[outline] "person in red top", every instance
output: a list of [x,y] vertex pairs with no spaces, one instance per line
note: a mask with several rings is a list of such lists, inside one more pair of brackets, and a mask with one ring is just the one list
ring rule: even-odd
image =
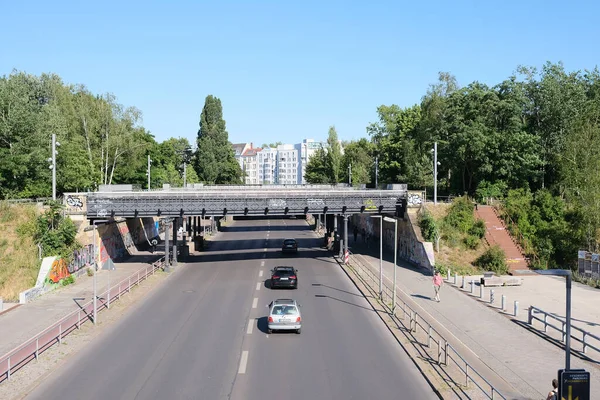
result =
[[441,275],[439,271],[436,271],[436,272],[433,277],[433,284],[435,292],[435,301],[440,302],[439,292],[441,287],[443,283],[443,280]]

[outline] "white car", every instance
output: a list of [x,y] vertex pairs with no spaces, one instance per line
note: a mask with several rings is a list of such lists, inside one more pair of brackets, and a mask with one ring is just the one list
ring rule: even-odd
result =
[[277,299],[266,306],[269,308],[268,323],[268,329],[267,331],[269,334],[277,330],[294,330],[297,334],[301,334],[302,316],[301,318],[300,306],[294,299]]

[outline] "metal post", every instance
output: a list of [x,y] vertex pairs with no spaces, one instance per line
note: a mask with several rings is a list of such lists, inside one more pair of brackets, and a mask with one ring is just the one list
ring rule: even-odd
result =
[[437,205],[437,142],[434,142],[434,204]]
[[449,268],[447,271],[447,280],[449,283],[450,279],[451,271]]
[[376,156],[375,165],[375,189],[379,188],[378,187],[378,156]]
[[349,184],[351,187],[352,183],[352,166],[350,162],[349,167]]
[[518,301],[514,301],[514,316],[517,317],[518,315],[519,307],[519,303]]
[[484,297],[484,288],[483,284],[480,284],[480,298],[483,299]]
[[461,287],[463,290],[465,287],[466,278],[463,274],[462,278],[462,282]]
[[167,217],[166,221],[165,236],[165,271],[170,271],[170,262],[169,249],[170,245],[169,241],[170,221]]
[[53,133],[52,136],[52,192],[53,200],[56,200],[56,134]]
[[397,233],[398,235],[397,228],[397,219],[394,219],[394,226],[395,230],[394,241],[395,239],[394,246],[394,264],[393,285],[393,293],[392,310],[394,315],[395,315],[396,305],[396,293],[397,287],[396,289],[397,275]]
[[566,350],[565,359],[565,369],[570,371],[570,359],[571,347],[570,343],[571,335],[571,297],[572,277],[570,273],[569,273],[566,278],[566,333],[565,352]]
[[383,260],[382,261],[383,251],[383,219],[381,216],[380,221],[380,235],[379,239],[380,247],[380,276],[379,289],[380,299],[383,300],[383,268],[382,264]]
[[343,256],[345,261],[345,255],[348,250],[348,215],[346,214],[345,213],[343,217],[344,219],[344,240],[343,238],[344,244],[344,251]]
[[456,286],[457,282],[457,274],[458,273],[454,272],[454,283]]
[[502,298],[501,303],[502,301],[501,307],[502,311],[505,311],[506,309],[506,296],[504,295],[502,295]]
[[473,278],[470,282],[471,289],[470,290],[471,294],[475,293],[474,292],[474,282]]
[[186,188],[187,184],[186,167],[186,162],[184,162],[183,165],[183,187]]
[[151,162],[150,155],[148,155],[147,160],[147,174],[148,178],[147,179],[147,185],[148,191],[150,191],[151,183]]
[[93,279],[93,324],[96,325],[97,323],[97,276],[96,278],[97,272],[97,265],[96,242],[96,221],[93,221]]
[[430,325],[428,328],[428,332],[427,347],[430,348],[431,348],[431,342],[432,332],[432,328]]
[[494,305],[495,295],[494,297],[495,293],[493,289],[491,290],[490,291],[490,304]]

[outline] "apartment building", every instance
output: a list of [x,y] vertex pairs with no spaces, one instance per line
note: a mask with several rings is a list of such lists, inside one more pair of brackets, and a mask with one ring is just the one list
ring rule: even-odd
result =
[[232,144],[236,159],[244,172],[245,176],[244,180],[245,184],[306,184],[304,177],[307,164],[313,154],[320,148],[327,148],[327,142],[317,142],[312,139],[304,139],[301,143],[293,145],[289,144],[280,145],[275,148],[254,148],[253,143],[248,143]]

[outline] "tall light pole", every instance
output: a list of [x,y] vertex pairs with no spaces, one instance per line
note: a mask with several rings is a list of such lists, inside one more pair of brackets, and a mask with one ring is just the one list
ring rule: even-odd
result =
[[148,191],[150,191],[151,179],[151,163],[152,161],[149,154],[148,156],[147,166],[147,170],[148,184],[147,182]]
[[352,183],[352,166],[350,162],[348,169],[349,167],[349,184],[351,187]]
[[383,224],[382,215],[375,215],[370,217],[375,218],[379,218],[381,219],[380,224],[380,241],[379,239],[380,247],[380,273],[379,292],[379,296],[382,301],[383,299],[383,280],[382,251],[383,253],[382,238],[383,230],[382,228]]
[[375,189],[379,188],[378,187],[378,156],[376,156],[375,165]]
[[183,187],[186,188],[187,179],[186,172],[186,163],[184,160],[183,169]]
[[387,222],[393,222],[395,231],[394,238],[394,261],[393,284],[393,291],[392,308],[392,312],[395,313],[396,303],[396,292],[397,270],[397,224],[398,220],[395,218],[384,217],[383,219]]
[[434,142],[434,147],[433,151],[434,155],[434,205],[437,205],[437,169],[438,165],[437,158],[437,142]]
[[572,274],[570,270],[556,269],[551,269],[549,270],[541,270],[535,271],[539,274],[544,275],[558,276],[562,276],[566,277],[566,329],[565,336],[566,334],[565,343],[565,370],[570,370],[570,362],[571,348],[570,344],[571,334],[571,298],[572,278]]
[[53,200],[56,200],[56,156],[58,153],[56,149],[56,147],[60,146],[60,143],[56,141],[56,134],[52,133],[52,157],[48,159],[48,162],[52,164],[48,167],[52,170],[52,194]]
[[93,322],[95,326],[97,322],[97,280],[96,276],[97,272],[97,256],[96,235],[96,231],[97,223],[105,223],[110,221],[108,220],[93,220],[92,223],[92,249],[93,259],[92,263],[93,267]]

